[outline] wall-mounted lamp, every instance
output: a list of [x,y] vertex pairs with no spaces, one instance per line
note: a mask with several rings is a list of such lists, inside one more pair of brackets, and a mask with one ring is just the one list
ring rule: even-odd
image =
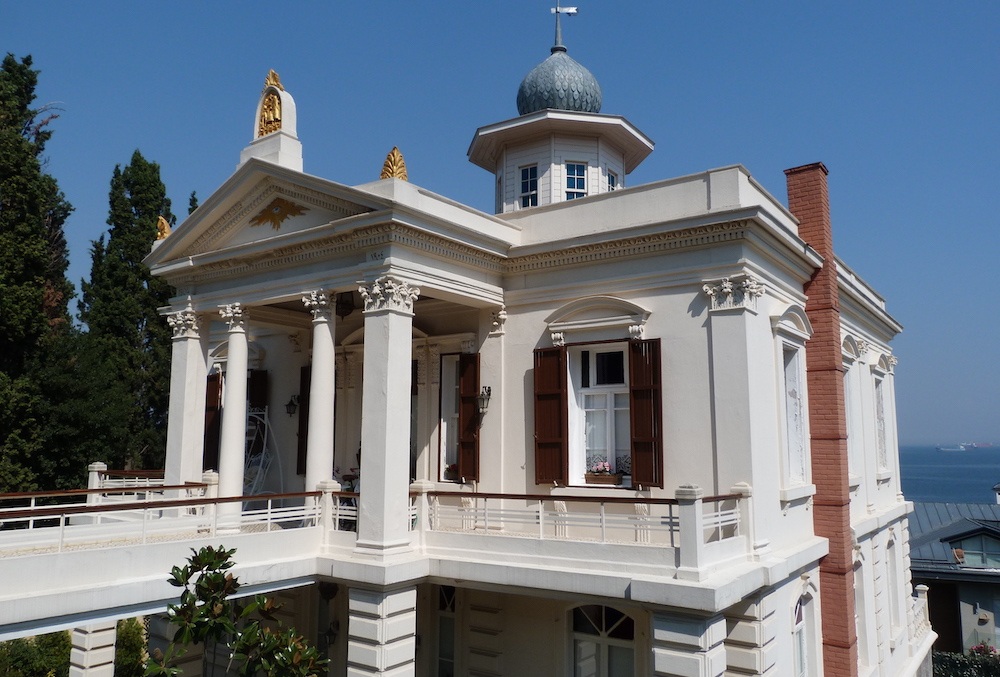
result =
[[337,293],[335,303],[335,312],[338,317],[342,319],[350,314],[355,310],[355,306],[353,292],[348,291],[348,292]]
[[491,387],[487,386],[483,386],[481,393],[477,397],[478,408],[480,416],[484,416],[487,411],[491,396]]
[[293,416],[297,409],[299,402],[299,395],[292,395],[287,403],[286,402],[285,409],[289,416]]

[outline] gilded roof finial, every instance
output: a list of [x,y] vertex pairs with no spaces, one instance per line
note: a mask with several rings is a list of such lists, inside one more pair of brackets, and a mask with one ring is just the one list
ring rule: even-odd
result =
[[164,240],[171,232],[171,228],[169,222],[160,214],[157,221],[157,234],[156,241]]
[[404,181],[408,181],[407,171],[404,159],[402,154],[396,146],[387,155],[381,171],[380,179],[396,178]]
[[266,90],[268,86],[272,86],[284,92],[284,88],[280,81],[278,74],[272,69],[270,69],[265,79],[264,89]]

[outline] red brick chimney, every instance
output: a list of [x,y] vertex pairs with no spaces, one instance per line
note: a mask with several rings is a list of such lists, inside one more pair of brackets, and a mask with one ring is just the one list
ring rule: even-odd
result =
[[813,328],[813,335],[806,345],[806,361],[811,443],[812,478],[817,490],[814,500],[814,529],[817,534],[829,540],[829,553],[820,563],[820,593],[821,599],[824,673],[829,677],[852,677],[858,675],[858,658],[853,579],[853,545],[851,531],[847,441],[837,270],[833,247],[826,167],[820,162],[785,170],[789,209],[799,221],[799,236],[824,258],[824,263],[805,286],[807,316]]

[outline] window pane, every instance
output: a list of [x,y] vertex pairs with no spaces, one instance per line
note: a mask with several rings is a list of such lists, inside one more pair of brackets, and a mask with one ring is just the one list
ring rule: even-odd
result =
[[438,654],[441,659],[454,659],[455,618],[448,616],[439,616],[439,650]]
[[[606,452],[607,448],[607,411],[604,409],[590,410],[586,411],[586,445],[589,458],[591,452]],[[604,399],[606,396],[587,396],[586,400],[597,399]]]
[[574,632],[590,634],[599,634],[601,621],[600,616],[602,607],[595,605],[585,605],[587,606],[578,607],[573,610],[573,628]]
[[624,373],[624,351],[616,351],[614,352],[604,352],[596,354],[596,385],[622,384],[625,382]]
[[580,353],[581,379],[581,386],[587,388],[591,386],[590,377],[590,351],[585,350]]
[[608,658],[608,677],[631,677],[635,674],[634,667],[634,652],[632,648],[628,648],[615,646],[610,646]]
[[632,618],[614,609],[616,617],[613,623],[609,616],[607,625],[608,631],[608,636],[612,638],[631,641],[634,637],[634,622]]
[[614,438],[614,446],[616,451],[616,455],[622,455],[630,450],[631,447],[629,411],[617,409],[614,414],[615,423]]
[[579,639],[574,641],[574,660],[575,668],[574,673],[575,677],[600,677],[599,652],[598,644],[592,641]]

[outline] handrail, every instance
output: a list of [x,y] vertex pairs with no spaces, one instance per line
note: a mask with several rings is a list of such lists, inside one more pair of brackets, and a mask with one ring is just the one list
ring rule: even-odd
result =
[[22,492],[0,493],[0,501],[9,500],[37,498],[50,498],[81,495],[125,493],[135,493],[139,491],[146,492],[204,488],[208,486],[204,483],[188,482],[182,485],[157,485],[149,487],[141,486],[112,487],[106,488],[60,490],[56,490],[45,492]]
[[[586,496],[539,494],[518,494],[487,492],[462,492],[428,491],[427,495],[433,497],[488,498],[519,500],[548,501],[548,500],[589,503],[608,503],[627,504],[644,503],[656,505],[678,505],[679,501],[675,498],[653,498],[641,496],[632,497],[608,496]],[[713,496],[708,496],[700,499],[704,502],[717,502],[745,498],[744,494],[736,493]]]
[[312,492],[297,492],[281,494],[263,494],[259,495],[210,498],[171,499],[160,501],[140,501],[136,502],[92,505],[48,506],[31,509],[15,510],[2,513],[2,518],[6,520],[31,517],[41,519],[52,516],[127,511],[133,511],[147,507],[157,509],[175,507],[196,506],[255,500],[271,500],[310,497],[320,497],[322,492],[314,491]]
[[164,469],[138,470],[114,470],[111,469],[100,471],[100,474],[107,476],[128,477],[138,477],[159,478],[163,478],[165,473]]

